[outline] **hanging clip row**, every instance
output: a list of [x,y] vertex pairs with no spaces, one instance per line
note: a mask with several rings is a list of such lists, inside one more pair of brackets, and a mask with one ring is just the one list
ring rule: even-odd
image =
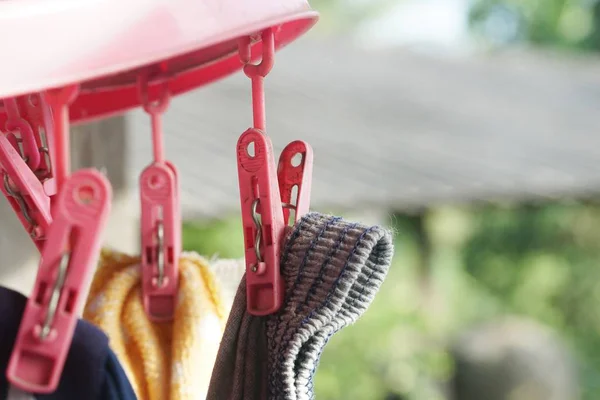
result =
[[162,123],[161,118],[169,104],[168,81],[157,82],[159,92],[155,103],[150,100],[148,79],[146,74],[142,74],[138,82],[141,102],[145,110],[151,117],[153,152],[153,162],[142,171],[140,178],[141,224],[142,255],[141,260],[142,288],[143,304],[147,314],[153,321],[168,321],[174,317],[178,288],[178,264],[181,251],[181,227],[180,190],[177,168],[170,162],[165,160]]
[[[313,159],[312,149],[308,143],[301,141],[292,142],[284,149],[276,166],[271,140],[266,136],[266,126],[264,92],[264,78],[270,71],[274,62],[274,34],[272,29],[267,29],[262,34],[262,61],[256,65],[250,64],[252,53],[250,37],[240,40],[240,57],[244,65],[244,72],[252,80],[252,98],[254,127],[243,133],[237,142],[237,159],[245,248],[247,303],[247,311],[251,314],[259,316],[269,315],[278,311],[282,304],[285,288],[281,279],[280,262],[281,247],[288,225],[294,223],[309,210]],[[291,210],[295,217],[290,221]]]

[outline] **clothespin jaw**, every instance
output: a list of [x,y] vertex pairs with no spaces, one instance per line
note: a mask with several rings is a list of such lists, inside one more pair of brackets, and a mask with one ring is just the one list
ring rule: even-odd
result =
[[157,322],[171,320],[174,315],[176,305],[178,289],[178,258],[181,251],[181,218],[179,208],[179,188],[176,169],[171,163],[154,163],[143,171],[140,178],[142,254],[141,268],[142,274],[142,291],[144,308],[149,318]]
[[112,191],[109,183],[103,175],[94,170],[80,170],[65,181],[55,203],[54,220],[48,232],[33,292],[27,303],[7,370],[7,378],[10,383],[24,391],[43,394],[53,392],[57,388],[71,343],[78,317],[83,307],[100,250],[102,232],[109,216]]
[[[299,140],[290,143],[285,147],[280,156],[278,167],[278,179],[283,207],[283,216],[286,223],[291,225],[296,222],[305,214],[309,211],[312,179],[313,163],[313,152],[312,147],[307,143]],[[290,209],[294,210],[294,217],[292,221],[289,220],[290,214]]]
[[[281,278],[280,261],[281,241],[285,233],[285,225],[277,177],[277,172],[271,142],[262,132],[256,129],[249,129],[239,137],[237,148],[237,158],[245,249],[247,297],[247,309],[250,314],[261,316],[272,314],[281,307],[285,288]],[[253,147],[253,155],[249,150]]]

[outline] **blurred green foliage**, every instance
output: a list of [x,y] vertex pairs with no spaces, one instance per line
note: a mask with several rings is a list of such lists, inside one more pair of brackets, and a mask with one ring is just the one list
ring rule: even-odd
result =
[[369,19],[378,17],[387,11],[392,6],[397,4],[397,0],[367,0],[363,1],[331,0],[312,0],[310,3],[312,7],[319,11],[321,15],[323,23],[317,24],[316,29],[322,31],[337,32],[347,32],[353,30],[359,23]]
[[493,44],[510,44],[526,42],[536,45],[568,47],[596,51],[600,50],[600,2],[596,0],[476,0],[471,10],[470,19],[473,32],[486,41]]

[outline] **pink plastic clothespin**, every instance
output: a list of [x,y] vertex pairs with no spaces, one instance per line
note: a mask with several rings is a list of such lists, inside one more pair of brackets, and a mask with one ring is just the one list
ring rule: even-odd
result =
[[67,179],[57,197],[54,212],[54,217],[43,252],[32,296],[28,300],[21,322],[7,371],[7,377],[10,383],[24,391],[36,393],[51,393],[57,388],[72,339],[77,320],[82,309],[97,261],[101,243],[101,235],[110,212],[111,187],[106,178],[99,172],[92,170],[80,170]]
[[[271,141],[266,135],[266,127],[264,89],[264,79],[273,67],[274,61],[274,29],[267,29],[262,34],[262,59],[258,65],[250,64],[251,56],[251,39],[246,37],[240,40],[239,45],[240,58],[244,66],[244,72],[252,80],[252,99],[254,128],[247,130],[240,138],[237,145],[237,157],[245,246],[247,301],[247,309],[250,314],[261,316],[271,314],[279,310],[283,301],[284,289],[280,269],[280,253],[282,242],[286,232],[291,208],[295,210],[294,222],[308,211],[310,200],[310,190],[312,175],[312,149],[306,142],[298,141],[289,144],[282,153],[277,168],[274,159]],[[295,189],[298,197],[293,199]]]
[[140,177],[141,211],[141,230],[142,250],[141,265],[143,302],[147,315],[154,321],[167,321],[173,318],[176,305],[178,289],[178,263],[181,250],[181,220],[178,172],[173,164],[165,160],[164,154],[161,118],[169,103],[168,82],[159,82],[159,92],[157,103],[151,103],[148,92],[149,88],[147,76],[142,74],[139,81],[140,97],[145,111],[151,115],[154,162],[144,169]]
[[245,248],[247,298],[248,312],[254,315],[268,315],[277,311],[281,305],[285,289],[281,280],[280,267],[280,254],[282,242],[289,222],[290,209],[294,209],[295,213],[292,224],[309,211],[312,174],[313,153],[311,146],[302,141],[295,141],[286,146],[280,157],[278,166],[276,169],[271,141],[260,130],[248,129],[240,138],[237,145],[238,170],[244,232]]
[[24,96],[18,97],[17,102],[24,118],[30,125],[35,138],[37,147],[41,156],[38,167],[34,172],[43,185],[45,193],[49,196],[54,196],[57,192],[56,182],[53,175],[52,164],[52,159],[54,159],[54,123],[50,107],[43,97],[39,94],[32,94]]
[[285,232],[286,224],[283,217],[283,210],[277,178],[277,169],[275,164],[271,142],[260,130],[249,129],[238,140],[237,151],[238,170],[245,248],[247,299],[247,309],[250,314],[261,316],[275,313],[281,306],[285,289],[281,279],[280,266],[280,252],[281,240]]
[[[287,145],[282,152],[279,159],[278,170],[278,178],[279,186],[283,208],[284,221],[292,226],[295,223],[304,215],[309,211],[312,179],[313,161],[313,152],[312,148],[307,142],[297,140]],[[290,222],[290,209],[294,210],[294,217]]]
[[44,186],[44,177],[42,177],[41,171],[49,161],[49,157],[41,157],[46,148],[39,145],[38,131],[28,120],[30,116],[21,99],[8,98],[3,100],[4,107],[7,117],[5,128],[6,134],[0,136],[0,162],[3,172],[0,188],[22,224],[30,234],[34,242],[40,251],[49,224],[51,220],[50,205],[50,200]]

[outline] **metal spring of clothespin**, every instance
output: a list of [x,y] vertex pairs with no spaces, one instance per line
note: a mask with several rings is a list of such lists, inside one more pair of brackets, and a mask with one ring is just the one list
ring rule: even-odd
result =
[[[49,158],[42,164],[42,153],[36,161],[43,171],[36,174],[31,169],[24,166],[31,158],[23,157],[4,135],[0,136],[0,162],[12,182],[16,183],[20,190],[32,197],[31,204],[37,206],[36,200],[43,198],[45,207],[49,207],[49,194],[44,190],[56,191],[57,195],[52,197],[52,215],[47,215],[47,228],[33,293],[28,299],[21,321],[7,370],[7,379],[13,386],[28,392],[44,394],[56,391],[72,340],[76,324],[83,307],[100,251],[101,237],[110,212],[111,188],[107,179],[96,170],[81,170],[69,176],[69,141],[68,106],[78,94],[78,85],[45,91],[42,98],[51,111],[51,127],[46,125],[46,132],[49,145]],[[40,180],[55,179],[55,184],[44,187]],[[28,167],[35,168],[34,163],[30,163]],[[31,148],[29,154],[34,154]]]
[[240,40],[239,51],[245,74],[252,80],[252,103],[254,127],[243,133],[237,142],[237,156],[242,218],[245,247],[247,301],[247,310],[250,314],[261,316],[275,313],[281,306],[285,289],[281,278],[280,263],[281,246],[289,222],[290,209],[294,211],[294,218],[291,223],[295,222],[309,210],[313,156],[312,149],[308,143],[301,141],[292,142],[283,150],[278,165],[275,164],[272,144],[266,133],[265,103],[264,96],[264,79],[274,65],[274,31],[270,28],[262,32],[261,59],[260,64],[251,64],[252,55],[251,38],[247,37]]
[[144,308],[149,318],[155,321],[168,321],[174,317],[178,288],[178,264],[181,251],[181,227],[180,192],[177,168],[170,162],[165,160],[161,117],[169,105],[168,80],[155,81],[154,89],[158,89],[157,100],[151,101],[149,92],[151,86],[146,73],[141,73],[138,82],[140,98],[145,111],[151,116],[153,151],[153,162],[143,170],[140,176],[141,228],[142,255],[141,260],[142,290]]

